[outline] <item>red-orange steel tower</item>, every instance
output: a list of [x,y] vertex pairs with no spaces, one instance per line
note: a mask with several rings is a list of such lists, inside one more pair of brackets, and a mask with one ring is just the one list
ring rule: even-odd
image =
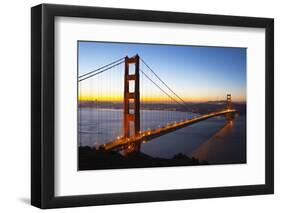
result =
[[[139,57],[137,54],[136,56],[129,58],[130,57],[125,57],[125,64],[124,87],[124,107],[123,124],[123,128],[124,136],[125,138],[134,136],[138,134],[139,134],[140,128],[140,103],[139,80]],[[138,143],[139,144],[133,143],[135,144],[130,144],[125,151],[125,153],[131,152],[140,151],[140,144]],[[130,64],[134,64],[134,72],[132,73],[130,69]],[[133,85],[134,92],[129,90],[132,89],[132,85],[130,88],[130,84]],[[130,125],[132,124],[133,126]]]
[[231,98],[231,94],[227,94],[227,109],[231,109],[232,107]]
[[[232,109],[231,94],[227,94],[227,98],[226,107],[228,109]],[[227,113],[226,116],[227,122],[229,122],[233,121],[234,117],[234,113]]]

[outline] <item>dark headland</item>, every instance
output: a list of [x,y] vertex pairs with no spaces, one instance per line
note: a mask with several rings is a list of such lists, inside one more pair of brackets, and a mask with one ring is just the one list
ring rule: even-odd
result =
[[180,153],[173,156],[173,158],[169,159],[160,158],[156,157],[152,157],[141,152],[136,153],[132,153],[125,156],[121,155],[119,152],[113,151],[107,151],[100,149],[98,150],[94,148],[86,146],[79,147],[78,159],[78,170],[87,170],[110,169],[133,168],[163,167],[178,166],[206,165],[209,163],[203,160],[202,162],[195,158],[191,158],[185,155]]

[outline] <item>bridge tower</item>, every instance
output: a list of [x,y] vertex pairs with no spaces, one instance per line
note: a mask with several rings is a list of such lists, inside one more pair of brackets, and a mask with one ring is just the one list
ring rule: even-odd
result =
[[231,98],[231,94],[227,94],[227,104],[226,108],[229,109],[233,108],[232,107]]
[[[124,86],[124,104],[123,125],[123,133],[124,139],[139,134],[140,128],[140,103],[139,80],[139,57],[140,56],[136,55],[130,58],[126,56],[125,59],[125,63]],[[140,143],[129,144],[124,150],[123,153],[126,154],[133,152],[137,152],[140,151]],[[129,69],[132,64],[134,64],[134,71]],[[130,91],[133,87],[134,91]]]
[[[232,109],[231,94],[227,94],[226,107],[226,109]],[[234,113],[228,113],[227,112],[226,117],[227,122],[231,122],[234,118]]]

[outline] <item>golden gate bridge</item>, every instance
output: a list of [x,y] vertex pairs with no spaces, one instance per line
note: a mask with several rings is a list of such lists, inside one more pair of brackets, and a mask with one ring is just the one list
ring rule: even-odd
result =
[[[140,151],[141,144],[156,138],[210,118],[218,116],[225,115],[227,121],[232,121],[237,110],[234,109],[231,102],[231,94],[227,94],[225,107],[200,115],[191,113],[185,101],[164,81],[156,73],[138,54],[132,57],[126,56],[78,77],[79,89],[79,133],[83,133],[82,129],[84,120],[88,120],[88,127],[87,134],[90,135],[90,140],[96,140],[97,137],[92,138],[93,134],[98,135],[105,131],[109,131],[108,135],[102,144],[98,144],[96,147],[107,150],[122,150],[123,154]],[[84,107],[93,108],[98,110],[98,112],[85,115],[80,110]],[[117,121],[123,123],[117,126],[118,131],[114,131],[110,123]],[[102,111],[105,109],[119,109],[118,113],[111,111]],[[162,117],[153,117],[158,114]],[[148,114],[147,109],[152,112]],[[122,104],[118,103],[122,99]],[[101,116],[102,113],[107,116]],[[156,94],[153,90],[157,90]],[[159,112],[154,113],[153,110]],[[94,119],[95,123],[91,123]],[[119,112],[122,108],[122,113]]]

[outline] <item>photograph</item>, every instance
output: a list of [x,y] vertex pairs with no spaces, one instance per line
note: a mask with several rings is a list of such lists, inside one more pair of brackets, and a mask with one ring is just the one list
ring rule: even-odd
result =
[[228,47],[158,44],[129,43],[90,41],[77,41],[77,83],[78,87],[77,91],[78,165],[78,170],[137,168],[179,166],[194,166],[203,165],[208,166],[222,164],[247,164],[246,151],[246,96],[247,48],[241,47]]

